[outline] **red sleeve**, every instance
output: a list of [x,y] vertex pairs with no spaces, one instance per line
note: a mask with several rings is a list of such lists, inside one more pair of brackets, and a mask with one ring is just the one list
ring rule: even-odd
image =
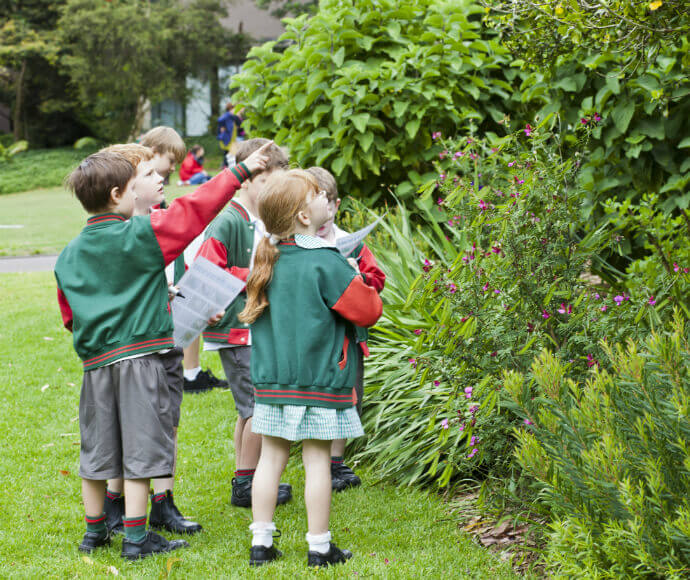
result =
[[357,258],[360,272],[365,276],[365,281],[368,285],[373,287],[379,293],[383,290],[386,276],[384,272],[379,268],[375,258],[367,246],[364,243],[362,250]]
[[179,198],[170,203],[169,208],[153,212],[150,217],[151,224],[164,257],[164,261],[166,265],[172,262],[204,229],[222,209],[240,187],[242,181],[249,178],[250,174],[242,163],[230,169],[226,169],[209,181],[197,188],[194,192]]
[[71,332],[72,331],[73,319],[72,310],[68,302],[66,297],[60,288],[58,286],[57,291],[58,301],[64,326]]
[[367,285],[360,276],[355,276],[352,281],[334,305],[333,310],[337,312],[344,318],[361,327],[369,327],[376,323],[382,313],[382,302],[376,290],[372,287]]
[[246,282],[250,271],[248,268],[242,268],[234,266],[228,266],[227,255],[227,247],[220,241],[211,237],[204,241],[196,256],[200,256],[207,259],[216,265],[222,268],[232,275]]

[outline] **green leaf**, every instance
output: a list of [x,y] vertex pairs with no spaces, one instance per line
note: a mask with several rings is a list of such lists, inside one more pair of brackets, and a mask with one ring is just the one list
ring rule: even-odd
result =
[[635,103],[631,101],[627,100],[626,101],[619,103],[612,112],[611,116],[617,129],[622,133],[626,132],[635,110]]
[[690,137],[685,137],[677,146],[677,148],[681,149],[684,148],[690,148]]
[[331,56],[333,61],[337,67],[341,67],[344,61],[345,55],[345,48],[346,47],[342,46]]
[[374,140],[374,135],[372,132],[368,132],[361,135],[358,135],[357,138],[361,147],[363,152],[367,152],[370,148]]
[[405,128],[410,139],[413,139],[417,134],[421,123],[421,119],[412,119],[406,123]]
[[366,129],[370,116],[368,113],[361,113],[350,116],[349,118],[356,128],[360,133],[364,133]]

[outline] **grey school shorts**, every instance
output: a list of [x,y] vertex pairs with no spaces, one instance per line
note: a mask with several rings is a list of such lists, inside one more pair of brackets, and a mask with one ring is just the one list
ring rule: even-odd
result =
[[223,348],[218,351],[224,371],[232,392],[238,414],[242,419],[247,419],[253,416],[254,410],[254,390],[250,374],[250,368],[251,346],[234,346],[236,347]]
[[140,479],[169,476],[173,471],[174,457],[174,444],[170,394],[165,367],[158,353],[120,361],[110,365],[86,371],[83,379],[79,407],[81,446],[79,476],[86,479],[101,480],[122,477],[126,479]]
[[183,349],[179,347],[174,347],[167,352],[159,355],[165,368],[168,386],[170,392],[172,419],[174,428],[179,426],[183,393],[184,380],[183,367]]

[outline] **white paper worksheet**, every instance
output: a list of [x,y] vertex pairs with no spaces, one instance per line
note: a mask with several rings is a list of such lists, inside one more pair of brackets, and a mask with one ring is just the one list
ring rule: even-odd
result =
[[343,256],[347,257],[359,244],[379,223],[385,216],[385,214],[371,224],[349,235],[336,239],[335,243],[336,247]]
[[177,346],[185,347],[192,343],[206,327],[208,319],[226,308],[237,296],[245,286],[245,282],[222,269],[203,257],[198,257],[191,265],[188,270],[180,280],[177,286],[182,296],[177,296],[171,301],[174,329],[173,337]]

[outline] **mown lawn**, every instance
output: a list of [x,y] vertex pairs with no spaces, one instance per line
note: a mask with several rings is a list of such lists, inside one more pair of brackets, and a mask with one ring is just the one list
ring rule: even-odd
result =
[[[0,456],[0,578],[96,578],[116,570],[121,577],[162,579],[170,568],[169,578],[294,578],[306,575],[306,520],[303,498],[303,474],[299,461],[293,458],[283,479],[294,485],[295,499],[279,509],[275,521],[283,533],[279,545],[286,555],[282,561],[256,571],[247,567],[250,512],[230,506],[230,482],[234,465],[232,436],[235,414],[230,393],[223,390],[184,398],[180,435],[180,460],[176,494],[182,510],[205,525],[204,533],[190,539],[191,547],[168,557],[158,556],[139,563],[126,563],[119,557],[120,541],[86,559],[75,549],[84,529],[78,473],[79,436],[77,414],[81,370],[68,333],[60,325],[52,273],[0,274],[0,308],[4,316],[0,331],[0,426],[5,448]],[[353,549],[355,556],[346,566],[311,573],[323,577],[420,578],[515,578],[509,567],[461,533],[439,498],[421,491],[373,483],[373,474],[364,473],[363,487],[335,496],[331,529],[339,545]],[[217,356],[206,354],[204,364],[222,374]]]

